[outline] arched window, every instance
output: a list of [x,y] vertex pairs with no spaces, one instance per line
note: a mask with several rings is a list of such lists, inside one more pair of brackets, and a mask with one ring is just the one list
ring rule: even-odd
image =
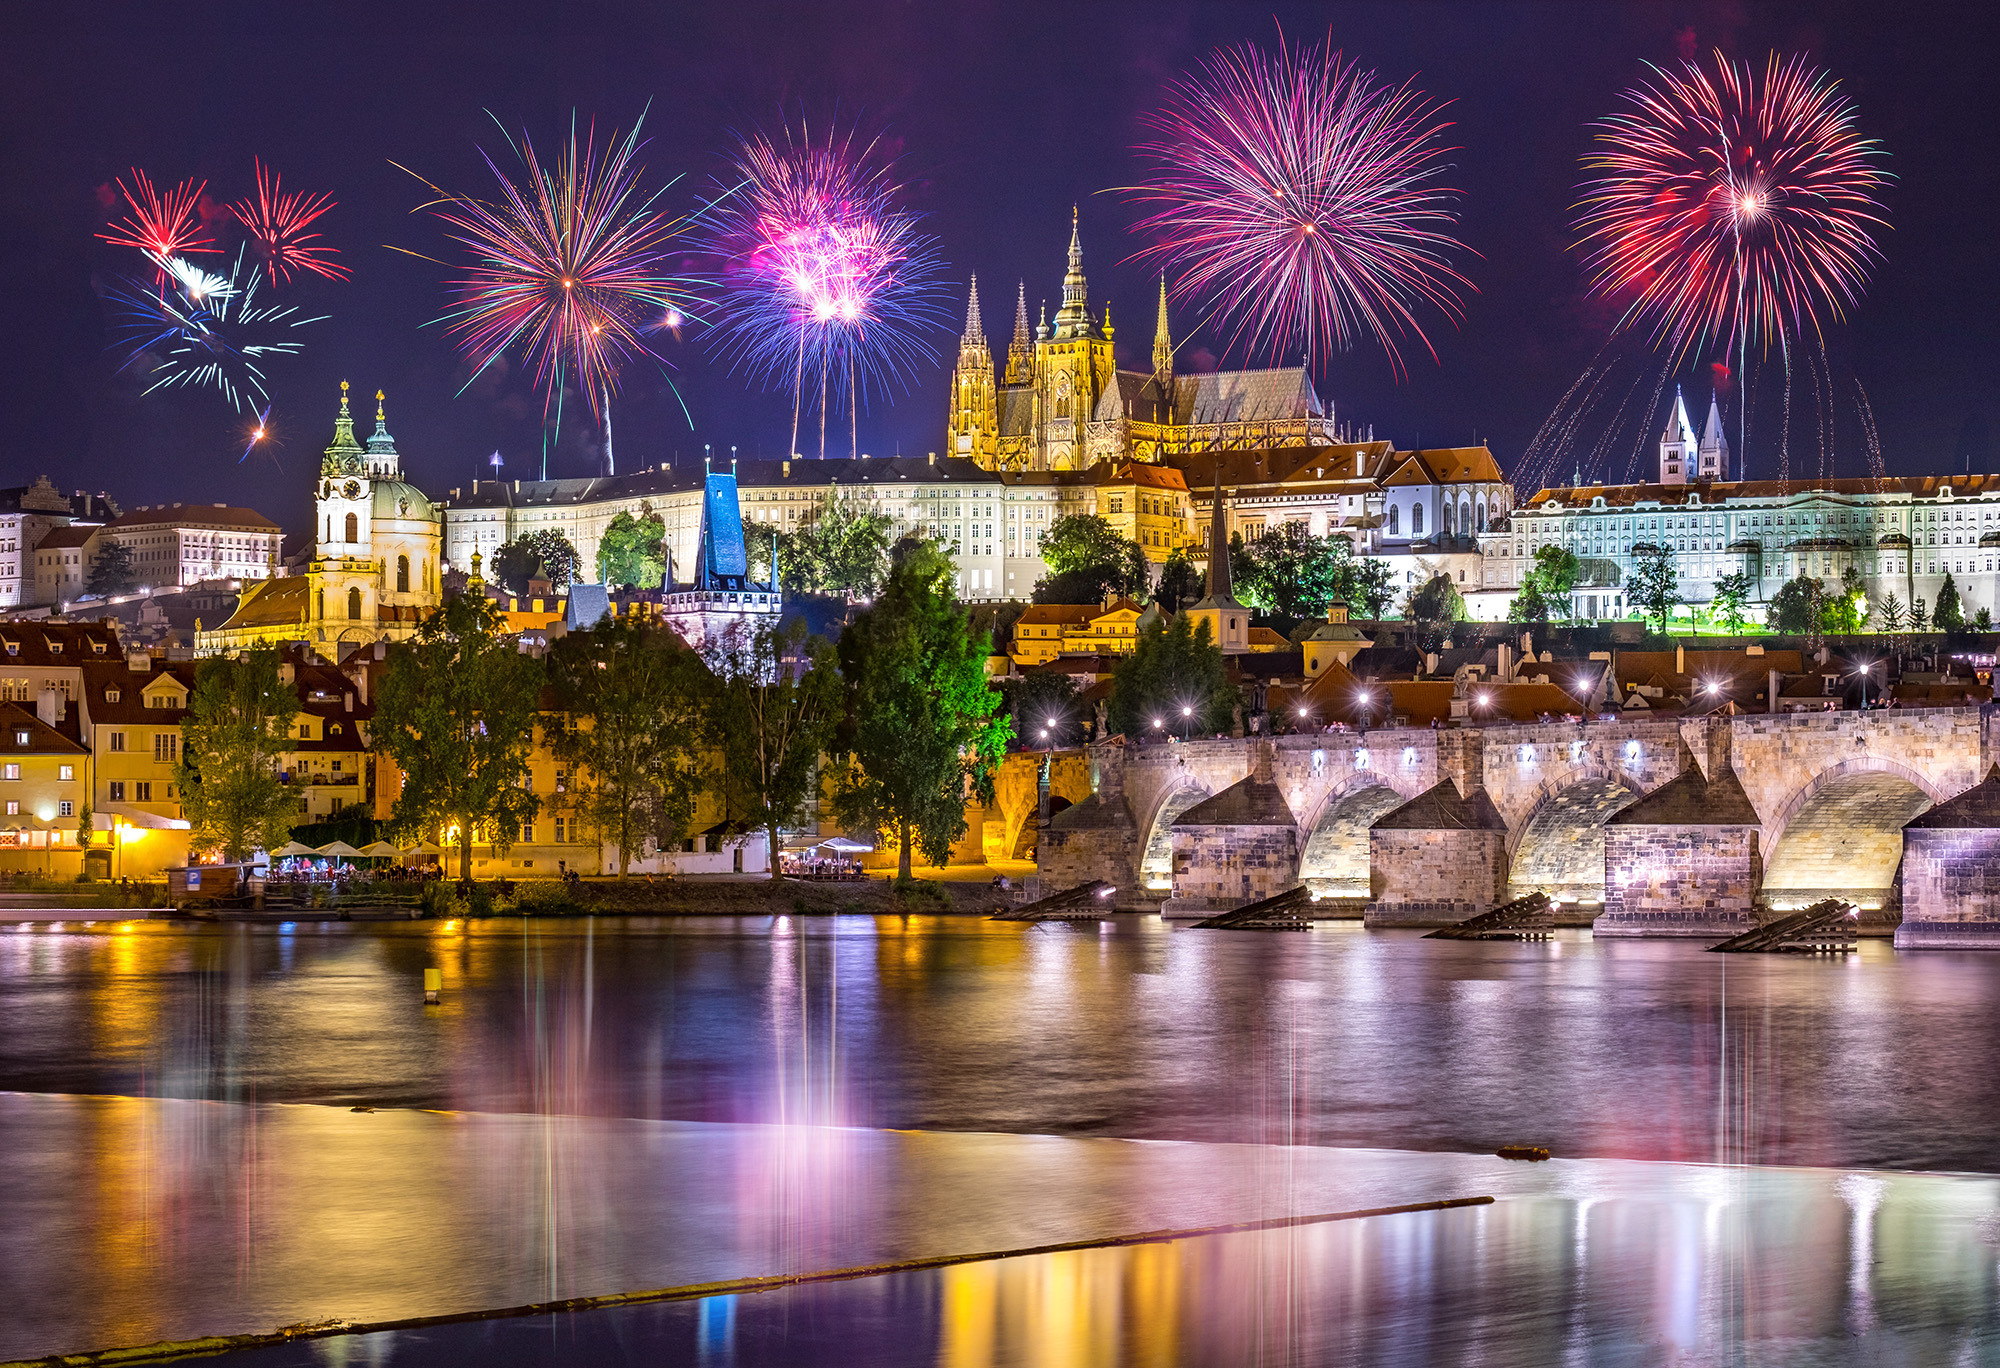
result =
[[351,620],[359,620],[362,615],[362,597],[361,590],[357,587],[351,587],[348,592],[348,606],[347,617]]
[[358,519],[354,513],[348,513],[345,517],[345,542],[352,543],[358,541]]
[[1070,402],[1067,393],[1057,396],[1055,418],[1060,419],[1066,419],[1070,417]]
[[1483,500],[1477,505],[1477,519],[1474,531],[1483,530],[1487,524],[1487,509]]
[[1412,505],[1411,532],[1412,537],[1422,536],[1424,528],[1423,508],[1420,503]]
[[1460,535],[1469,536],[1477,530],[1471,522],[1472,510],[1470,502],[1466,500],[1461,500],[1459,508]]
[[407,555],[399,555],[397,559],[396,586],[398,592],[409,592],[410,586],[410,567]]
[[1446,535],[1452,534],[1455,530],[1455,507],[1448,499],[1443,508],[1443,530]]
[[1388,518],[1387,531],[1390,536],[1400,536],[1400,511],[1397,506],[1391,505],[1388,511]]
[[325,617],[325,594],[323,589],[317,591],[316,598],[316,618],[323,621]]

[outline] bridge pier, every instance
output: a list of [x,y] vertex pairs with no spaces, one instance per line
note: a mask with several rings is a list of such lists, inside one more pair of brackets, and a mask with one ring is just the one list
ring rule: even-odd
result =
[[1296,885],[1298,865],[1297,819],[1274,781],[1270,742],[1259,742],[1252,774],[1182,813],[1172,824],[1172,896],[1161,905],[1162,917],[1203,919],[1275,896]]
[[1592,924],[1594,936],[1688,937],[1719,938],[1749,929],[1762,874],[1759,818],[1732,770],[1718,767],[1713,783],[1692,766],[1665,785],[1612,816],[1605,826],[1605,908]]
[[2000,949],[2000,769],[1994,769],[1983,782],[1912,820],[1904,829],[1903,919],[1894,934],[1897,948]]
[[1489,911],[1503,901],[1506,876],[1506,825],[1482,787],[1463,797],[1452,779],[1447,779],[1377,820],[1370,830],[1371,896],[1363,918],[1368,927],[1443,927]]

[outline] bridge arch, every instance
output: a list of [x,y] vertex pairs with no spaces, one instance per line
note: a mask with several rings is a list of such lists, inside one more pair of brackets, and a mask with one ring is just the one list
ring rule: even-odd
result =
[[[1010,853],[1013,859],[1026,859],[1039,849],[1040,825],[1039,809],[1029,811],[1020,821],[1010,842]],[[1049,815],[1051,820],[1060,813],[1072,806],[1070,800],[1052,792],[1049,801]]]
[[1514,898],[1538,891],[1564,902],[1602,905],[1605,889],[1605,822],[1642,796],[1624,775],[1611,770],[1579,767],[1547,780],[1534,807],[1508,838],[1509,856],[1508,897]]
[[1147,829],[1147,837],[1141,853],[1139,873],[1141,886],[1150,893],[1165,893],[1173,888],[1172,824],[1186,811],[1212,795],[1208,788],[1183,769],[1157,806]]
[[1371,893],[1369,829],[1375,821],[1408,800],[1377,773],[1365,772],[1346,780],[1327,796],[1314,820],[1302,828],[1303,842],[1298,871],[1299,881],[1307,884],[1317,897],[1367,898]]
[[1767,823],[1762,898],[1776,910],[1804,907],[1825,897],[1843,897],[1869,909],[1884,906],[1893,896],[1903,856],[1903,825],[1946,797],[1924,774],[1902,763],[1879,756],[1861,756],[1829,766],[1788,799],[1776,818]]

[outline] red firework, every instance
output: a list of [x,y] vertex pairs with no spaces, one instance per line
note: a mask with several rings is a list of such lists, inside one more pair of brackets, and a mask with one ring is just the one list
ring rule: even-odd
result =
[[1877,165],[1884,151],[1856,130],[1855,110],[1826,73],[1772,53],[1761,75],[1716,53],[1712,71],[1690,60],[1677,72],[1655,67],[1656,81],[1626,93],[1630,105],[1597,125],[1600,150],[1584,160],[1596,174],[1586,185],[1579,227],[1595,292],[1629,302],[1621,326],[1643,326],[1680,356],[1715,339],[1739,350],[1753,338],[1766,347],[1841,318],[1858,301],[1879,252],[1872,233],[1888,224],[1875,194],[1891,177]]
[[1439,108],[1408,83],[1392,87],[1329,50],[1280,47],[1274,58],[1248,46],[1215,54],[1198,77],[1175,84],[1164,109],[1147,120],[1162,139],[1138,149],[1159,171],[1131,195],[1157,209],[1139,225],[1161,241],[1140,255],[1180,275],[1175,292],[1203,299],[1231,331],[1228,341],[1273,357],[1303,351],[1312,361],[1366,333],[1375,337],[1400,372],[1397,337],[1411,334],[1431,350],[1417,315],[1428,307],[1459,317],[1458,290],[1469,284],[1448,262],[1461,246],[1452,236],[1454,192],[1436,183],[1444,168]]
[[157,191],[146,172],[135,168],[130,172],[132,184],[129,188],[122,178],[115,182],[130,211],[125,218],[111,225],[111,231],[96,234],[101,239],[116,245],[134,247],[156,260],[195,253],[212,253],[220,250],[202,228],[199,204],[207,183],[185,180],[163,195]]
[[245,199],[229,206],[230,211],[243,225],[262,258],[265,271],[273,284],[288,283],[295,271],[306,271],[334,280],[348,279],[352,272],[331,260],[338,250],[320,241],[322,235],[305,229],[336,204],[330,195],[280,191],[280,178],[258,159],[255,163],[257,193],[254,199]]

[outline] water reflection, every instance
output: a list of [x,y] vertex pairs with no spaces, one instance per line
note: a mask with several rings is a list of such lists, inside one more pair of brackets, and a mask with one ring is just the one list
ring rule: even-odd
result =
[[[385,1365],[662,1363],[934,1365],[938,1368],[1169,1368],[1181,1365],[1739,1363],[1988,1363],[2000,1350],[1994,1254],[1979,1225],[1992,1214],[1993,1186],[1915,1177],[1873,1180],[1875,1207],[1853,1207],[1850,1180],[1833,1175],[1717,1173],[1635,1184],[1626,1170],[1624,1192],[1586,1200],[1555,1194],[1509,1198],[1489,1208],[1390,1217],[1156,1245],[1002,1260],[772,1293],[352,1338],[230,1357],[240,1368],[367,1362]],[[1929,1231],[1928,1250],[1877,1247],[1880,1258],[1855,1259],[1874,1243],[1872,1226],[1909,1220]]]

